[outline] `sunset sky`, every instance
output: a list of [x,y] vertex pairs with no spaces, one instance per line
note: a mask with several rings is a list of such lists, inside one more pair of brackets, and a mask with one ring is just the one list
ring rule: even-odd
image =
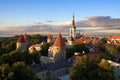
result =
[[[75,18],[76,21],[80,21],[86,19],[87,17],[96,16],[109,16],[112,18],[120,18],[120,0],[0,0],[0,25],[1,31],[3,31],[8,27],[16,28],[22,26],[27,27],[35,25],[37,25],[37,26],[42,24],[45,25],[60,25],[65,23],[65,25],[70,23],[71,21],[73,12],[74,12]],[[56,27],[57,29],[57,26]]]

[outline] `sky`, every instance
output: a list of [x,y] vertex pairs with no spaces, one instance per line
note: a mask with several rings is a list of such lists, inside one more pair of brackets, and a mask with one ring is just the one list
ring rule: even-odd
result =
[[73,11],[74,13],[76,22],[77,21],[78,21],[86,19],[87,17],[96,16],[109,16],[113,18],[120,18],[120,0],[0,0],[0,28],[3,27],[1,28],[9,27],[26,26],[40,24],[49,24],[53,25],[62,23],[66,22],[70,22],[72,19]]
[[51,21],[53,25],[54,24],[64,22],[71,21],[72,15],[74,11],[75,19],[78,20],[82,20],[86,18],[86,17],[93,16],[107,16],[116,17],[114,18],[120,17],[120,4],[119,6],[120,0],[0,0],[0,27],[16,26],[34,24],[40,22],[44,22]]

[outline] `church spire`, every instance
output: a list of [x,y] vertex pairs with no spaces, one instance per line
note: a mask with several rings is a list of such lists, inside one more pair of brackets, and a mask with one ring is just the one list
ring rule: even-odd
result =
[[74,17],[74,13],[73,11],[72,23],[72,27],[75,28],[75,22]]
[[75,40],[76,36],[76,30],[74,17],[74,11],[73,13],[72,20],[72,24],[70,28],[70,37],[73,37]]

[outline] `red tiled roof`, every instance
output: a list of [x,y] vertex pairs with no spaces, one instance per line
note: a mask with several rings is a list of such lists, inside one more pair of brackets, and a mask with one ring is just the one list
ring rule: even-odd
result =
[[36,49],[33,44],[31,47],[31,50],[36,50]]
[[58,36],[53,45],[54,46],[64,47],[65,45],[65,43],[60,33],[59,32]]
[[112,36],[113,39],[120,39],[120,36]]
[[52,39],[53,37],[54,36],[50,34],[49,36],[48,34],[48,39]]
[[25,42],[24,37],[23,35],[20,35],[17,41],[18,42]]
[[27,41],[28,37],[27,39],[27,34],[25,32],[24,36],[24,40]]
[[88,56],[91,57],[98,57],[100,54],[89,53]]
[[76,44],[80,44],[84,43],[84,40],[80,39],[78,39],[73,42]]

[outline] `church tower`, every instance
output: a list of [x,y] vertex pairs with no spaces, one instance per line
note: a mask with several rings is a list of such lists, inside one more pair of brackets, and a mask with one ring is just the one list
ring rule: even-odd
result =
[[74,17],[74,13],[73,12],[72,23],[72,24],[70,28],[70,37],[71,37],[75,39],[76,37],[76,30]]

